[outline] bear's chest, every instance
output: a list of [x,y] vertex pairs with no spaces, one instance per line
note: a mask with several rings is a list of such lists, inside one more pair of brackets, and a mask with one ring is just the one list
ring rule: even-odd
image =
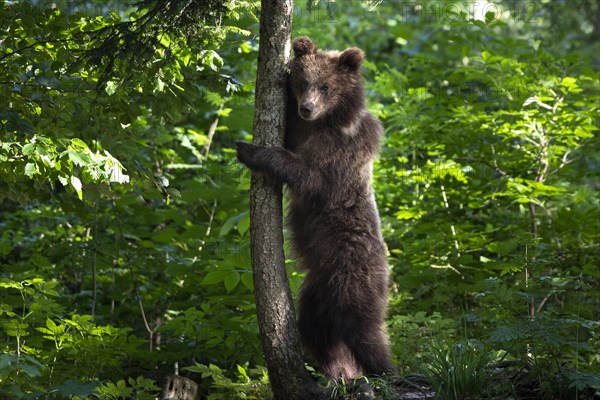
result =
[[308,163],[314,167],[334,165],[345,166],[345,161],[352,152],[352,148],[347,145],[346,140],[337,133],[328,131],[314,133],[309,136],[298,148],[296,152],[305,159]]

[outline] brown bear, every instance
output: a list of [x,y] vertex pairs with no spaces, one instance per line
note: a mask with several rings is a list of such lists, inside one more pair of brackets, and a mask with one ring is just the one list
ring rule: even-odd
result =
[[294,247],[301,265],[308,271],[300,291],[298,324],[303,343],[325,374],[332,379],[351,379],[363,375],[379,375],[393,371],[385,325],[389,269],[371,182],[373,161],[378,155],[383,131],[381,124],[366,110],[360,68],[364,55],[359,48],[350,48],[344,51],[318,51],[309,38],[298,38],[293,42],[294,59],[290,62],[289,95],[286,136],[286,148],[257,146],[238,142],[238,159],[252,170],[266,174],[287,185],[290,193],[288,222],[291,229]]

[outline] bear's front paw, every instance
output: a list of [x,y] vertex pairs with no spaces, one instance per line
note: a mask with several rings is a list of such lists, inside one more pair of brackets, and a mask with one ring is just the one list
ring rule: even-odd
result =
[[248,143],[242,142],[237,142],[237,157],[239,161],[246,165],[250,167],[254,164],[254,159],[259,147]]

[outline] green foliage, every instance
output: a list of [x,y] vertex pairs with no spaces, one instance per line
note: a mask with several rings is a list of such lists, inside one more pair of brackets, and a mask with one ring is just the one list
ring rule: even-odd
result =
[[125,380],[120,380],[116,383],[108,382],[97,387],[95,397],[104,400],[114,400],[135,398],[142,400],[153,400],[158,396],[160,388],[156,386],[153,380],[138,377],[137,379],[129,378],[126,384]]
[[[600,325],[597,321],[589,320],[576,316],[564,316],[552,310],[537,313],[534,320],[525,315],[519,316],[509,310],[523,301],[523,293],[512,290],[498,280],[488,280],[487,285],[488,291],[480,294],[489,307],[489,313],[495,316],[495,328],[489,330],[488,344],[494,348],[506,350],[504,358],[520,360],[530,372],[532,378],[540,383],[540,393],[546,397],[556,396],[562,398],[572,396],[589,388],[597,388],[600,377],[599,373],[593,370],[600,348],[597,332]],[[563,282],[559,285],[566,291],[568,282]],[[557,281],[554,286],[559,286]]]
[[480,344],[474,341],[460,341],[449,346],[432,345],[430,349],[430,359],[428,373],[429,379],[437,397],[442,399],[455,400],[478,399],[484,397],[488,391],[488,386],[491,381],[491,372],[488,367],[492,359],[491,353]]
[[[0,333],[3,348],[2,393],[17,398],[42,394],[51,397],[91,396],[97,386],[101,398],[114,398],[156,391],[143,377],[160,369],[170,372],[174,363],[194,359],[223,364],[262,360],[254,311],[248,247],[248,218],[244,216],[233,231],[219,229],[229,218],[246,212],[247,202],[239,189],[248,182],[226,148],[233,139],[223,132],[242,134],[252,120],[252,105],[246,98],[253,88],[256,48],[244,29],[257,26],[253,3],[214,3],[225,8],[207,17],[219,23],[198,30],[197,10],[184,16],[192,26],[147,23],[142,30],[139,21],[148,20],[147,10],[110,9],[118,4],[58,4],[51,10],[45,3],[12,2],[3,4],[0,18],[2,33],[0,95],[0,269],[2,288],[0,295]],[[110,53],[110,40],[116,40],[118,52]],[[225,39],[237,44],[220,49]],[[206,276],[217,270],[220,281]],[[240,113],[231,118],[233,107]],[[162,12],[163,22],[171,17]],[[134,383],[129,376],[141,376]]]
[[376,377],[369,378],[364,376],[348,381],[342,378],[340,381],[329,381],[327,385],[330,389],[330,398],[337,400],[351,400],[368,399],[389,400],[397,398],[397,394],[390,376]]
[[[253,95],[258,44],[258,1],[195,2],[143,2],[136,10],[117,2],[3,2],[0,15],[0,396],[12,398],[143,398],[156,395],[155,378],[179,368],[201,383],[201,392],[209,398],[269,398],[255,311],[249,249],[248,173],[236,163],[232,143],[249,139],[253,116]],[[389,328],[393,352],[401,374],[426,373],[434,365],[433,383],[450,397],[490,382],[491,396],[589,397],[600,390],[599,279],[600,208],[597,186],[600,157],[598,113],[600,86],[597,64],[596,2],[583,0],[575,8],[565,1],[531,3],[509,0],[493,3],[487,15],[472,8],[475,2],[360,2],[343,0],[296,3],[294,11],[294,35],[309,35],[322,48],[362,47],[368,56],[364,66],[370,107],[387,128],[383,152],[374,172],[376,194],[393,272]],[[390,382],[369,379],[378,397],[393,398]],[[511,365],[498,374],[469,367],[492,361]],[[290,260],[287,266],[294,295],[303,277]],[[429,343],[460,343],[434,347]]]
[[[109,325],[97,325],[91,315],[74,314],[69,318],[65,318],[65,309],[54,300],[60,295],[55,289],[59,283],[38,278],[18,282],[7,279],[0,280],[0,288],[4,288],[1,306],[4,315],[2,332],[8,340],[4,345],[1,363],[2,375],[7,383],[3,388],[4,392],[18,396],[24,390],[36,390],[40,393],[89,394],[97,386],[93,382],[100,378],[117,378],[121,375],[124,361],[134,356],[144,342],[132,336],[131,328],[119,328]],[[74,378],[83,383],[78,385]]]
[[388,325],[393,354],[401,376],[415,371],[424,372],[423,366],[426,362],[424,350],[424,343],[435,340],[450,340],[457,336],[457,326],[456,322],[453,318],[445,317],[439,312],[434,312],[428,316],[425,312],[418,312],[414,314],[405,315],[398,314],[391,316]]
[[348,382],[343,378],[338,382],[335,381],[331,382],[332,389],[331,394],[331,399],[344,399],[351,398],[351,399],[356,397],[356,392],[359,392],[358,397],[359,399],[361,392],[365,392],[369,390],[368,381],[367,377],[361,377]]
[[259,366],[255,368],[245,368],[238,364],[237,367],[237,379],[233,380],[227,376],[225,371],[213,364],[207,365],[198,364],[185,368],[187,371],[199,373],[202,379],[210,381],[209,386],[212,391],[207,397],[208,400],[251,399],[272,399],[272,394],[269,385],[268,376],[266,368]]

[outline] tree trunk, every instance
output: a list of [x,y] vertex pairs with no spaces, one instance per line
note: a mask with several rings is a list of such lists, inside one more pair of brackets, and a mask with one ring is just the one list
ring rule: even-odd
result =
[[196,400],[198,397],[198,384],[187,378],[176,375],[169,375],[166,380],[162,388],[161,400]]
[[[251,249],[257,314],[263,349],[273,392],[276,399],[294,400],[319,399],[323,391],[311,379],[304,366],[290,288],[285,269],[285,259],[283,251],[282,216],[282,192],[280,186],[276,186],[259,174],[253,174],[251,184]],[[283,146],[286,106],[286,71],[289,54],[293,0],[261,0],[260,34],[253,134],[253,144],[267,146]]]

